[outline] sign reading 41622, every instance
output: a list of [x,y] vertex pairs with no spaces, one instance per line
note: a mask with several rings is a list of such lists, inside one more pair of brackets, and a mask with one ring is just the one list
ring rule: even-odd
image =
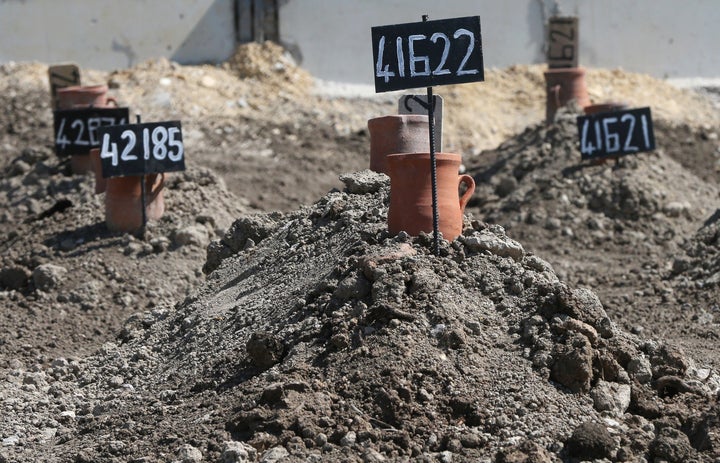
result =
[[163,172],[185,170],[184,155],[185,151],[182,138],[181,121],[176,121],[148,123],[105,127],[98,130],[101,141],[101,149],[100,154],[102,165],[103,176],[108,177],[138,175]]
[[483,81],[484,77],[480,21],[480,16],[458,18],[373,27],[372,36],[376,92]]

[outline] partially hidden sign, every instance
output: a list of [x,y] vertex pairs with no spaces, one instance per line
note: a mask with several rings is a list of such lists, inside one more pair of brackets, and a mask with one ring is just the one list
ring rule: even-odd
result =
[[580,143],[581,156],[583,160],[590,160],[622,156],[656,149],[650,107],[636,109],[602,113],[586,116],[578,116],[577,121]]
[[579,42],[578,17],[561,17],[557,16],[549,18],[548,29],[547,62],[549,68],[573,68],[578,67],[578,46]]
[[372,40],[375,76],[375,92],[382,92],[412,88],[483,81],[484,75],[480,22],[480,16],[467,17],[383,26],[372,27]]
[[142,175],[154,173],[185,170],[184,153],[181,125],[180,121],[163,122],[123,125],[102,128],[98,130],[101,143],[100,155],[102,166],[103,178],[122,176]]
[[129,111],[126,106],[125,108],[86,108],[54,111],[55,152],[60,156],[89,153],[90,149],[100,146],[100,139],[96,131],[101,127],[128,123]]
[[57,108],[57,90],[64,87],[80,85],[81,83],[80,71],[78,66],[74,64],[62,64],[48,67],[48,73],[53,109]]
[[[411,114],[428,115],[428,99],[427,95],[413,95],[404,95],[399,99],[398,106],[398,115]],[[443,116],[443,98],[438,95],[433,95],[433,111],[434,119],[435,147],[438,152],[442,152],[442,138]]]

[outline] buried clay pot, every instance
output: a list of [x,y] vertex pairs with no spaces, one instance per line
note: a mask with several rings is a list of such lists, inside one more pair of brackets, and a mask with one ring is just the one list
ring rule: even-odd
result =
[[[71,86],[58,89],[57,94],[58,110],[77,109],[91,107],[101,108],[106,107],[111,103],[118,107],[116,99],[107,96],[108,88],[106,85],[95,85],[93,86]],[[74,174],[84,174],[91,171],[93,167],[92,162],[86,153],[77,154],[71,155],[70,160],[71,169]]]
[[[387,160],[391,184],[391,193],[388,217],[388,228],[392,235],[403,230],[414,237],[423,232],[429,233],[433,231],[432,191],[430,157],[429,153],[388,154]],[[439,229],[445,239],[452,241],[461,234],[463,226],[463,215],[466,204],[474,192],[475,186],[473,178],[468,175],[458,175],[461,159],[460,154],[436,153]],[[463,182],[468,188],[460,197],[459,187]]]
[[95,194],[99,194],[105,192],[107,184],[107,179],[104,178],[102,174],[102,164],[100,156],[100,148],[94,148],[90,150],[89,156],[85,156],[90,160],[91,165],[91,169],[94,173],[95,179]]
[[602,103],[592,104],[584,107],[584,114],[589,115],[600,114],[600,113],[620,111],[628,108],[628,104],[623,102],[606,102]]
[[[114,177],[106,179],[105,214],[107,228],[112,231],[133,232],[138,230],[143,226],[142,219],[141,176],[128,176],[126,177]],[[145,211],[147,220],[159,220],[164,212],[164,200],[163,196],[164,180],[164,174],[150,174],[145,177],[146,187],[146,200]]]
[[72,109],[87,107],[107,107],[108,103],[112,103],[117,107],[117,103],[115,99],[107,96],[108,88],[106,85],[95,85],[91,86],[71,86],[58,89],[57,94],[58,105],[57,109],[61,110]]
[[546,85],[546,123],[551,123],[558,109],[568,104],[571,100],[575,100],[580,107],[584,108],[590,104],[585,79],[585,70],[582,68],[559,68],[555,69],[548,69],[544,74]]
[[392,154],[429,152],[429,124],[427,115],[388,115],[367,120],[370,137],[370,169],[376,172],[388,174],[386,156]]

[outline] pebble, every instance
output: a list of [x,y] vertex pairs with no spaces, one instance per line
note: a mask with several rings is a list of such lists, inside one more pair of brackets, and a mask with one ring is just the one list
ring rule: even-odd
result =
[[593,400],[595,409],[599,411],[608,411],[612,413],[616,416],[622,416],[630,405],[631,397],[631,387],[626,384],[621,384],[610,382],[600,380],[592,390],[590,394]]
[[257,455],[257,450],[253,447],[243,442],[233,441],[229,441],[224,443],[223,451],[221,457],[221,463],[247,463],[256,461]]
[[177,454],[178,458],[180,459],[182,463],[197,463],[201,462],[203,458],[202,453],[200,450],[188,444],[184,444],[178,449]]
[[37,267],[33,270],[32,276],[36,289],[47,292],[58,286],[68,272],[66,268],[53,264],[44,264]]
[[278,446],[267,450],[263,455],[260,461],[262,463],[273,463],[282,461],[289,456],[289,453],[284,447]]

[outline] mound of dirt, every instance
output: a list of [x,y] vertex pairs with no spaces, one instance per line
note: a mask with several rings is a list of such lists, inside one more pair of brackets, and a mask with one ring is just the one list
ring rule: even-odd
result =
[[222,180],[207,169],[192,167],[186,172],[167,174],[164,190],[166,212],[158,223],[150,222],[145,235],[138,239],[130,235],[109,232],[105,226],[103,196],[94,195],[94,179],[90,176],[68,176],[69,165],[57,163],[57,157],[46,149],[27,149],[6,167],[0,180],[0,200],[5,206],[0,217],[0,251],[0,299],[5,306],[1,345],[6,356],[3,361],[39,358],[63,352],[73,352],[76,356],[94,350],[99,343],[92,339],[112,339],[123,320],[134,312],[151,307],[171,307],[180,295],[188,291],[202,281],[200,269],[206,246],[213,237],[222,235],[234,218],[249,209],[227,191]]
[[[385,226],[389,189],[384,177],[367,172],[345,177],[349,189],[328,194],[311,207],[283,216],[256,217],[230,228],[222,242],[245,244],[218,257],[206,283],[171,310],[150,310],[128,320],[120,343],[107,343],[96,356],[74,362],[59,360],[29,368],[19,364],[3,382],[18,410],[3,423],[3,432],[14,429],[15,448],[2,450],[8,460],[37,458],[51,434],[55,440],[54,452],[61,460],[88,461],[110,460],[251,461],[377,461],[408,459],[421,461],[516,461],[520,454],[537,460],[610,458],[625,461],[656,456],[674,462],[711,455],[717,426],[715,398],[720,382],[703,383],[693,376],[690,360],[670,346],[642,340],[615,327],[592,291],[563,284],[548,264],[505,235],[501,227],[473,221],[455,243],[443,242],[440,258],[431,255],[429,237],[388,236]],[[24,407],[44,403],[32,416]],[[27,385],[13,389],[6,383]]]
[[692,166],[714,159],[716,145],[706,142],[708,131],[703,129],[689,130],[686,125],[660,124],[664,143],[655,151],[600,164],[581,163],[574,112],[570,110],[559,113],[554,124],[530,126],[522,133],[505,142],[497,149],[465,161],[469,171],[479,184],[469,209],[488,222],[499,223],[526,246],[549,260],[562,278],[574,284],[587,285],[597,292],[612,318],[625,329],[662,339],[671,339],[691,351],[706,364],[717,365],[717,357],[707,342],[720,334],[720,327],[717,323],[699,324],[697,319],[717,304],[717,298],[701,291],[696,299],[700,303],[689,305],[684,295],[669,278],[671,267],[679,254],[684,254],[681,244],[696,231],[713,211],[712,204],[720,193],[714,182],[708,183],[678,163],[683,162]]

